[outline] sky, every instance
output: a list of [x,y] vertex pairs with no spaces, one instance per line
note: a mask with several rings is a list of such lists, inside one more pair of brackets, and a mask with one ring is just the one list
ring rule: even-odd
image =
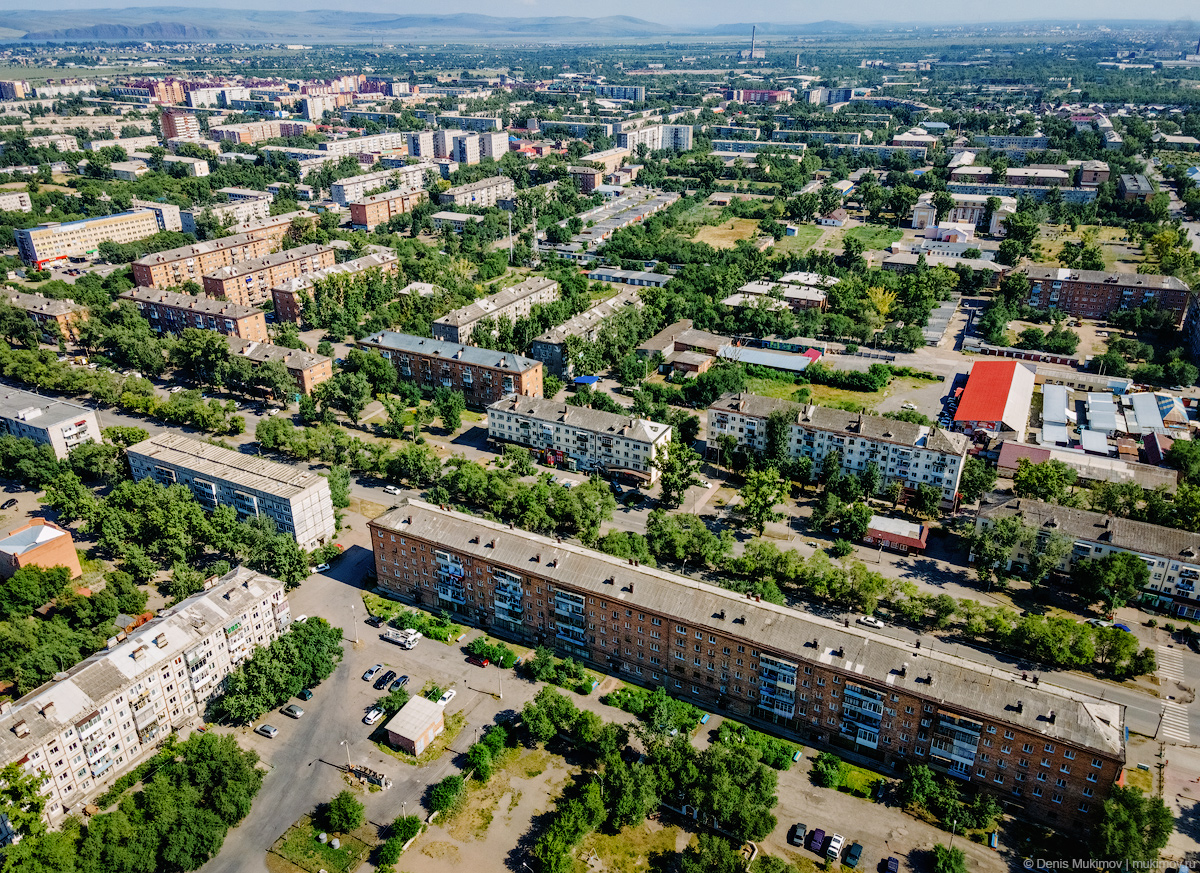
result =
[[1002,4],[989,0],[964,0],[951,6],[925,7],[898,4],[892,0],[856,0],[840,4],[770,0],[732,4],[725,0],[597,0],[452,0],[435,4],[381,2],[377,0],[256,0],[245,2],[230,0],[47,0],[36,4],[26,0],[0,0],[0,21],[5,9],[123,8],[130,6],[216,7],[279,10],[340,9],[396,15],[473,13],[507,17],[627,15],[668,25],[701,26],[738,22],[803,23],[830,20],[864,23],[931,23],[939,21],[984,22],[1015,20],[1044,20],[1153,19],[1171,21],[1192,18],[1200,9],[1195,0],[1149,0],[1137,4],[1122,0],[1061,0],[1051,5],[1042,0],[1008,0]]

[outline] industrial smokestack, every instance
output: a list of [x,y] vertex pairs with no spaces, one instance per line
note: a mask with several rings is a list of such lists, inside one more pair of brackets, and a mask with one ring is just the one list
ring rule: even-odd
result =
[[750,54],[750,58],[753,60],[754,56],[756,37],[756,25],[752,25],[752,37]]

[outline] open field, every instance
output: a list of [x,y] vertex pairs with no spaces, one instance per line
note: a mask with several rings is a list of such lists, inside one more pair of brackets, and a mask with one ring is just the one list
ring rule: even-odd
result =
[[1036,263],[1043,266],[1054,267],[1060,266],[1059,255],[1065,242],[1080,242],[1085,230],[1094,233],[1097,242],[1100,246],[1106,269],[1122,272],[1136,272],[1137,267],[1144,259],[1140,247],[1125,242],[1126,231],[1121,228],[1098,226],[1081,226],[1074,232],[1065,225],[1042,225],[1035,243],[1041,246],[1042,257]]
[[774,243],[775,249],[780,252],[789,252],[802,253],[813,247],[821,239],[824,229],[819,225],[798,225],[796,236],[785,236]]
[[888,248],[891,244],[900,240],[903,236],[903,232],[898,228],[875,225],[861,225],[844,230],[843,238],[853,238],[862,242],[866,250],[880,250]]
[[576,853],[577,860],[598,858],[602,868],[610,873],[640,873],[654,868],[652,863],[656,857],[683,851],[692,839],[692,835],[678,826],[655,820],[648,820],[635,827],[626,827],[614,836],[594,831],[582,841]]
[[746,390],[756,395],[800,402],[797,398],[797,393],[811,386],[801,386],[790,382],[779,380],[756,378],[748,378]]
[[887,397],[902,394],[915,388],[929,386],[929,381],[908,377],[898,377],[887,388],[877,392],[859,392],[821,385],[808,386],[811,392],[811,400],[814,404],[845,408],[849,406],[871,410]]
[[700,228],[693,239],[697,242],[707,243],[715,248],[733,248],[738,240],[751,239],[758,235],[758,221],[754,219],[731,219],[716,226],[705,226]]

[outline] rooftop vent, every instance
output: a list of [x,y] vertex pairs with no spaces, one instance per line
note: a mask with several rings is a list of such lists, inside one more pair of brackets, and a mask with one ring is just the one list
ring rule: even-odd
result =
[[1054,710],[1051,710],[1048,715],[1048,719],[1051,724],[1054,724],[1056,721],[1056,714]]
[[19,720],[14,726],[13,730],[18,738],[22,738],[28,736],[30,732],[30,728],[25,720]]
[[1018,700],[1016,706],[1016,712],[1020,714],[1023,712],[1024,705],[1023,704],[1023,700]]
[[52,701],[48,701],[42,708],[41,712],[45,718],[50,719],[56,715],[56,704]]

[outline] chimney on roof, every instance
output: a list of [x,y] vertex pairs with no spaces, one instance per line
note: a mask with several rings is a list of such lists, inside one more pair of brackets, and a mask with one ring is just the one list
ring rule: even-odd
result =
[[908,665],[906,661],[899,670],[899,674],[901,677],[905,677],[907,673]]
[[628,587],[628,591],[632,594],[634,589],[634,585],[631,581]]
[[44,704],[41,711],[43,716],[48,719],[52,719],[56,714],[56,706],[53,701],[49,701]]
[[1056,721],[1056,714],[1054,710],[1050,710],[1048,717],[1049,722],[1053,725]]
[[1016,706],[1016,712],[1019,714],[1023,712],[1023,700],[1018,700]]
[[925,681],[927,685],[932,685],[934,680],[931,673],[927,675]]
[[30,732],[30,729],[26,721],[23,719],[15,723],[13,730],[18,738],[22,738],[28,736]]
[[0,703],[0,716],[5,715],[13,709],[13,705],[11,700],[6,700],[1,702]]

